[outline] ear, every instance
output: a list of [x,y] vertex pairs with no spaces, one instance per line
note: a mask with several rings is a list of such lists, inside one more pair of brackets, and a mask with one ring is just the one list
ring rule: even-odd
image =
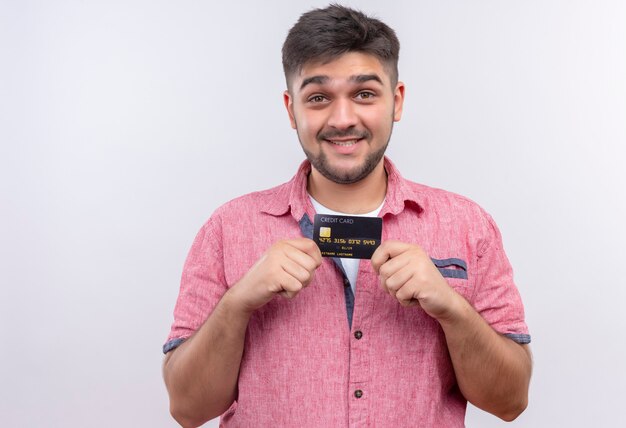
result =
[[398,82],[395,89],[394,94],[394,113],[393,118],[396,123],[401,119],[403,108],[403,104],[405,92],[405,87],[403,82]]
[[288,113],[290,122],[293,129],[297,129],[295,118],[293,110],[293,100],[288,90],[285,90],[283,94],[285,107]]

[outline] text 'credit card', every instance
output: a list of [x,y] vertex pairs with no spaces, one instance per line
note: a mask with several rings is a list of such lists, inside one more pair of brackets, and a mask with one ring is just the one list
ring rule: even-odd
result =
[[314,228],[313,239],[321,250],[322,256],[327,257],[370,259],[372,255],[381,242],[382,230],[382,219],[378,217],[363,217],[343,216],[323,214],[316,214],[314,220]]

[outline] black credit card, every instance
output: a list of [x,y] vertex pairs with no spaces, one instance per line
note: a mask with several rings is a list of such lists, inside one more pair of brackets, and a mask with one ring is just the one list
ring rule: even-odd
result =
[[314,220],[313,239],[321,250],[322,256],[327,257],[370,259],[372,255],[381,242],[382,230],[382,218],[376,217],[360,217],[320,214],[316,214]]

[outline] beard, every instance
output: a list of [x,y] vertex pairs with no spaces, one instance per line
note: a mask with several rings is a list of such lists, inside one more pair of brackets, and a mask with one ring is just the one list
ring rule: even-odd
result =
[[[372,172],[382,159],[386,151],[391,135],[391,131],[389,137],[383,147],[374,152],[368,154],[366,158],[362,164],[350,170],[334,168],[330,164],[326,155],[322,150],[316,155],[305,149],[299,134],[298,135],[299,140],[305,154],[312,166],[323,176],[329,180],[338,184],[353,184],[365,178]],[[356,132],[353,130],[348,130],[343,132],[336,132],[330,133],[320,132],[317,137],[318,144],[321,145],[324,140],[330,140],[335,138],[355,136],[361,139],[365,139],[367,145],[371,134],[367,130],[360,132]]]

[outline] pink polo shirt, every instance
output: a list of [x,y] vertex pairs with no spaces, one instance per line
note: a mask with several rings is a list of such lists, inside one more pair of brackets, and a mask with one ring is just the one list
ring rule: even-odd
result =
[[[369,260],[362,260],[359,267],[351,326],[348,322],[344,276],[332,259],[324,259],[311,284],[291,301],[278,296],[253,315],[248,326],[238,382],[238,398],[220,419],[223,427],[346,427],[398,427],[402,426],[463,427],[466,403],[458,388],[443,333],[438,323],[418,307],[404,307],[380,289]],[[383,240],[392,239],[419,245],[429,254],[451,286],[468,300],[494,329],[520,343],[530,342],[520,295],[513,282],[511,267],[503,250],[500,233],[490,216],[473,202],[461,196],[411,182],[402,178],[392,163],[385,159],[388,182],[386,201],[379,215],[383,218]],[[172,329],[163,350],[168,352],[194,333],[207,318],[227,289],[238,281],[274,241],[309,235],[314,211],[306,191],[307,176],[312,166],[305,160],[291,181],[275,188],[242,196],[220,207],[198,233],[185,264]]]

